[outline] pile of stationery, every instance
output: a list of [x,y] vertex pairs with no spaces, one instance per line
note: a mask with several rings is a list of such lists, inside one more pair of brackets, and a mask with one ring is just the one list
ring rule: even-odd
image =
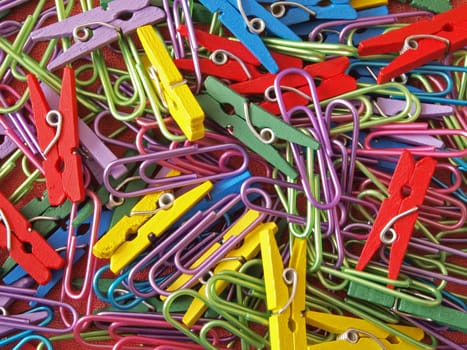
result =
[[0,252],[0,349],[270,349],[274,350],[379,349],[467,349],[467,2],[411,0],[409,11],[393,10],[402,4],[385,0],[153,0],[37,0],[0,0]]

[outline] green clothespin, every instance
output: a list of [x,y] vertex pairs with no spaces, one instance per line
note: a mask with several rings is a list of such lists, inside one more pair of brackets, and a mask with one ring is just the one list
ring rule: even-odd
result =
[[112,0],[100,0],[100,6],[105,10],[107,10],[107,8],[109,4]]
[[412,301],[403,299],[398,299],[381,291],[376,290],[362,285],[355,282],[350,282],[350,286],[348,290],[348,295],[355,298],[364,300],[390,308],[396,308],[396,310],[402,313],[433,321],[446,326],[454,330],[463,332],[467,332],[467,313],[446,307],[442,305],[429,306],[418,304]]
[[[291,165],[273,146],[277,139],[281,139],[286,141],[291,142],[316,150],[320,146],[318,142],[255,104],[250,102],[246,99],[229,88],[218,80],[210,76],[205,81],[205,86],[207,93],[198,96],[198,101],[207,116],[222,127],[230,130],[233,135],[247,146],[266,160],[272,165],[290,178],[294,179],[299,175]],[[260,129],[259,133],[256,129]]]
[[[452,9],[452,5],[451,5],[449,0],[413,0],[409,2],[411,6],[436,13],[441,13]],[[398,1],[403,3],[407,3],[407,0],[398,0]]]

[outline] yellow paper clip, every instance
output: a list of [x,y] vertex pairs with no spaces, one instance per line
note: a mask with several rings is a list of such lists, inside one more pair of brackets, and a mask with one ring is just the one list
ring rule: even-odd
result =
[[388,5],[388,0],[351,0],[350,4],[354,9],[359,10],[375,7]]
[[[254,221],[258,219],[261,214],[258,212],[253,210],[249,210],[231,226],[228,229],[225,233],[221,238],[224,242],[233,237],[242,234]],[[206,259],[215,253],[222,245],[221,243],[215,243],[206,250],[190,267],[192,269],[196,268],[206,261]],[[179,289],[193,277],[189,274],[181,274],[166,290],[171,292]],[[161,300],[165,300],[165,296],[161,296]]]
[[[338,335],[337,340],[308,346],[307,350],[334,350],[332,349],[353,350],[361,349],[370,350],[378,350],[382,349],[393,350],[414,350],[419,348],[392,335],[388,332],[365,320],[357,318],[310,311],[309,310],[306,314],[307,324],[327,331]],[[390,325],[395,329],[402,332],[419,341],[424,338],[424,334],[423,330],[416,327],[396,325]]]
[[172,116],[186,137],[191,141],[200,139],[204,137],[204,113],[180,72],[174,63],[163,41],[150,24],[137,29],[137,33],[151,65],[149,70],[157,91],[159,91],[163,102],[167,105],[169,112]]
[[301,239],[294,239],[289,268],[284,269],[281,255],[273,233],[269,231],[263,231],[261,234],[261,251],[263,263],[264,276],[266,292],[266,301],[268,310],[272,313],[269,319],[269,329],[271,350],[283,350],[290,349],[301,350],[307,348],[306,327],[306,320],[304,316],[305,308],[306,270],[306,241]]
[[[243,266],[244,262],[250,260],[259,254],[260,246],[260,234],[264,231],[269,231],[274,234],[277,232],[278,228],[276,224],[272,222],[261,223],[250,232],[245,238],[241,246],[231,251],[226,255],[225,259],[218,264],[213,271],[213,274],[217,274],[221,271],[238,271]],[[206,311],[208,307],[204,302],[199,299],[193,299],[183,318],[183,323],[189,327],[193,326],[197,321]],[[227,281],[219,280],[215,285],[216,294],[220,295],[229,285]],[[202,285],[198,292],[202,295],[205,295],[206,285]]]
[[[149,210],[142,210],[138,205],[141,201],[134,207],[132,218],[136,216],[146,217],[141,219],[142,225],[137,229],[137,221],[127,220],[117,228],[114,227],[96,243],[93,249],[94,256],[110,258],[110,270],[115,273],[119,273],[122,269],[130,263],[139,255],[150,246],[152,238],[160,237],[166,230],[206,195],[211,190],[213,185],[210,181],[207,181],[185,193],[171,202],[166,209],[163,208],[152,215],[151,211],[154,211],[154,201],[152,204],[153,208]],[[150,198],[156,201],[166,192],[159,192]],[[144,197],[146,204],[150,200]],[[130,225],[125,227],[125,223]]]

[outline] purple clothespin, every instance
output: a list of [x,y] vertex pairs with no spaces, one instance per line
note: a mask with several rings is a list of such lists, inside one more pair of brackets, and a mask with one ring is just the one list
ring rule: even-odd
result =
[[34,42],[39,41],[65,37],[73,37],[75,42],[68,50],[59,55],[48,64],[47,68],[52,71],[60,68],[71,62],[111,43],[117,40],[120,35],[125,35],[134,31],[139,27],[157,22],[165,18],[165,13],[162,9],[150,5],[150,0],[135,0],[131,1],[121,0],[113,0],[105,11],[101,6],[91,10],[68,18],[64,20],[36,30],[31,33],[31,38]]
[[[436,104],[421,103],[421,108],[420,117],[429,118],[440,118],[444,116],[449,116],[455,114],[455,108],[452,106]],[[407,102],[404,100],[400,100],[385,98],[377,98],[376,102],[380,110],[386,115],[395,115],[399,113],[405,109]],[[411,113],[415,112],[415,104],[412,105]],[[379,109],[375,109],[375,113],[380,113]]]

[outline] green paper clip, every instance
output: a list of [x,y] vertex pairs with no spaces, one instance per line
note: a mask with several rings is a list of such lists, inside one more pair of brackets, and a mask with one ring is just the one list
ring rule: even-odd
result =
[[[223,84],[218,80],[210,76],[205,81],[205,87],[208,94],[198,95],[198,101],[208,117],[221,126],[231,131],[234,136],[259,155],[290,178],[295,179],[298,175],[292,166],[281,155],[272,145],[277,138],[298,144],[315,150],[319,148],[319,143],[315,140],[256,105],[252,103]],[[231,106],[235,112],[229,113]],[[260,132],[255,130],[260,128]]]

